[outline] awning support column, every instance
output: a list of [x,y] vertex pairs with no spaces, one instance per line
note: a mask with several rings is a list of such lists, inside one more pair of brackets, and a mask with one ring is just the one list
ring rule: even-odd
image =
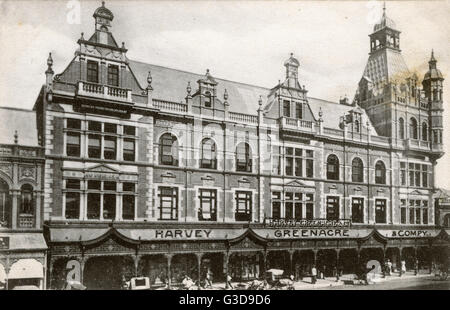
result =
[[174,254],[165,254],[165,255],[167,259],[167,268],[168,266],[167,275],[168,279],[167,281],[167,285],[170,290],[171,286],[171,262],[173,255]]

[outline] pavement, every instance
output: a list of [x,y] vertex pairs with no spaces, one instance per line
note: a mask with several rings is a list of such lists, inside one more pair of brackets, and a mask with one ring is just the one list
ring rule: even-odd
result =
[[[335,277],[327,277],[324,279],[317,279],[317,283],[313,284],[311,282],[311,277],[305,277],[301,280],[294,282],[294,290],[300,290],[331,289],[339,287],[353,287],[364,286],[370,289],[371,286],[378,284],[392,282],[407,282],[413,280],[431,278],[435,278],[434,274],[429,274],[429,271],[424,270],[415,275],[413,271],[408,271],[400,277],[398,273],[392,273],[391,276],[383,276],[382,274],[378,274],[371,280],[369,285],[365,285],[355,280],[356,276],[353,274],[344,274],[337,282]],[[232,282],[234,289],[244,289],[250,282]],[[209,289],[218,290],[223,290],[225,287],[225,283],[213,283],[213,287]]]

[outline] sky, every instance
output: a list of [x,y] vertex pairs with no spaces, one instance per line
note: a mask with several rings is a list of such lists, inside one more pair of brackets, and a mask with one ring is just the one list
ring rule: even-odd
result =
[[[369,35],[382,13],[383,2],[379,1],[151,1],[108,0],[105,5],[115,14],[111,30],[118,43],[124,41],[128,51],[127,56],[131,59],[197,73],[204,73],[208,67],[212,76],[265,87],[273,87],[285,74],[283,64],[292,52],[300,62],[299,75],[300,84],[305,85],[310,96],[336,102],[345,95],[352,99],[368,58],[369,46]],[[82,32],[87,39],[94,31],[93,13],[102,1],[64,0],[0,1],[0,105],[31,109],[45,80],[46,61],[48,53],[52,53],[55,74],[62,72],[72,59]],[[428,68],[428,61],[433,47],[438,65],[444,76],[444,148],[447,154],[438,161],[436,181],[438,186],[450,189],[450,110],[446,94],[450,89],[450,78],[446,77],[450,69],[450,0],[444,1],[386,1],[386,11],[401,32],[400,41],[403,56],[410,70],[422,77]]]

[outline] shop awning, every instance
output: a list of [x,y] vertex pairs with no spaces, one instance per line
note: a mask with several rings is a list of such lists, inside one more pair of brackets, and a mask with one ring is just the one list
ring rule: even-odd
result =
[[195,229],[191,228],[167,229],[116,229],[119,233],[131,239],[144,241],[183,240],[227,240],[237,238],[245,233],[246,229],[217,229],[204,227],[206,228],[199,228]]
[[8,275],[8,279],[21,279],[40,278],[44,277],[43,269],[43,265],[35,259],[21,259],[12,265],[11,266],[10,271]]
[[9,245],[7,250],[19,251],[21,250],[25,251],[46,250],[48,248],[42,233],[0,233],[0,237],[4,237],[9,238]]
[[86,241],[96,239],[101,236],[105,234],[110,228],[50,228],[50,238],[51,242],[65,242]]

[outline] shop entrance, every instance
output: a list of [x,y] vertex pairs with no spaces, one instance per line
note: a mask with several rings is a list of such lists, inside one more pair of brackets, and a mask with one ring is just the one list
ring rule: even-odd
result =
[[93,257],[88,259],[85,265],[84,274],[84,285],[90,290],[118,290],[122,288],[123,282],[123,276],[127,282],[134,276],[135,271],[133,258],[127,256],[104,256],[100,257]]
[[412,247],[407,247],[402,249],[402,259],[405,261],[407,270],[413,270],[416,257],[415,249]]
[[284,270],[284,274],[287,278],[291,272],[290,259],[290,255],[288,251],[269,251],[267,255],[267,269],[279,269]]
[[323,250],[319,250],[317,254],[317,264],[316,268],[317,268],[319,272],[323,273],[325,277],[330,277],[335,275],[333,272],[337,262],[337,255],[335,250],[327,249]]
[[[375,268],[376,272],[380,274],[382,270],[382,266],[384,265],[384,256],[383,249],[381,248],[362,248],[360,254],[360,270],[362,271],[366,271],[368,267],[369,268]],[[369,267],[368,266],[368,262],[372,262]]]
[[385,260],[389,259],[392,264],[392,267],[393,271],[398,271],[401,265],[400,262],[400,252],[399,248],[395,248],[397,247],[393,248],[387,248],[386,251],[386,255]]
[[229,273],[234,281],[243,281],[257,279],[261,277],[264,265],[263,254],[259,252],[255,252],[247,252],[231,253],[229,260]]
[[427,246],[423,246],[425,247],[418,247],[417,250],[417,258],[419,262],[419,268],[420,270],[427,269],[425,270],[430,270],[431,254],[430,248]]
[[138,267],[138,275],[141,276],[148,277],[150,280],[150,287],[162,287],[166,285],[167,281],[167,258],[162,254],[160,255],[147,255],[142,257],[139,262]]
[[173,256],[171,263],[171,284],[176,285],[180,284],[183,280],[185,275],[186,275],[195,281],[198,280],[198,267],[197,256],[191,253],[189,254],[177,254]]
[[293,256],[293,262],[294,276],[296,280],[300,280],[304,277],[305,277],[311,273],[312,266],[314,263],[314,252],[311,250],[299,250],[301,251],[296,251]]
[[358,264],[358,254],[356,249],[342,249],[339,254],[339,258],[338,269],[341,273],[346,274],[352,274],[357,272],[356,268]]
[[201,267],[201,274],[202,280],[205,279],[209,269],[212,273],[212,282],[224,282],[225,278],[224,254],[220,253],[206,253],[202,256]]

